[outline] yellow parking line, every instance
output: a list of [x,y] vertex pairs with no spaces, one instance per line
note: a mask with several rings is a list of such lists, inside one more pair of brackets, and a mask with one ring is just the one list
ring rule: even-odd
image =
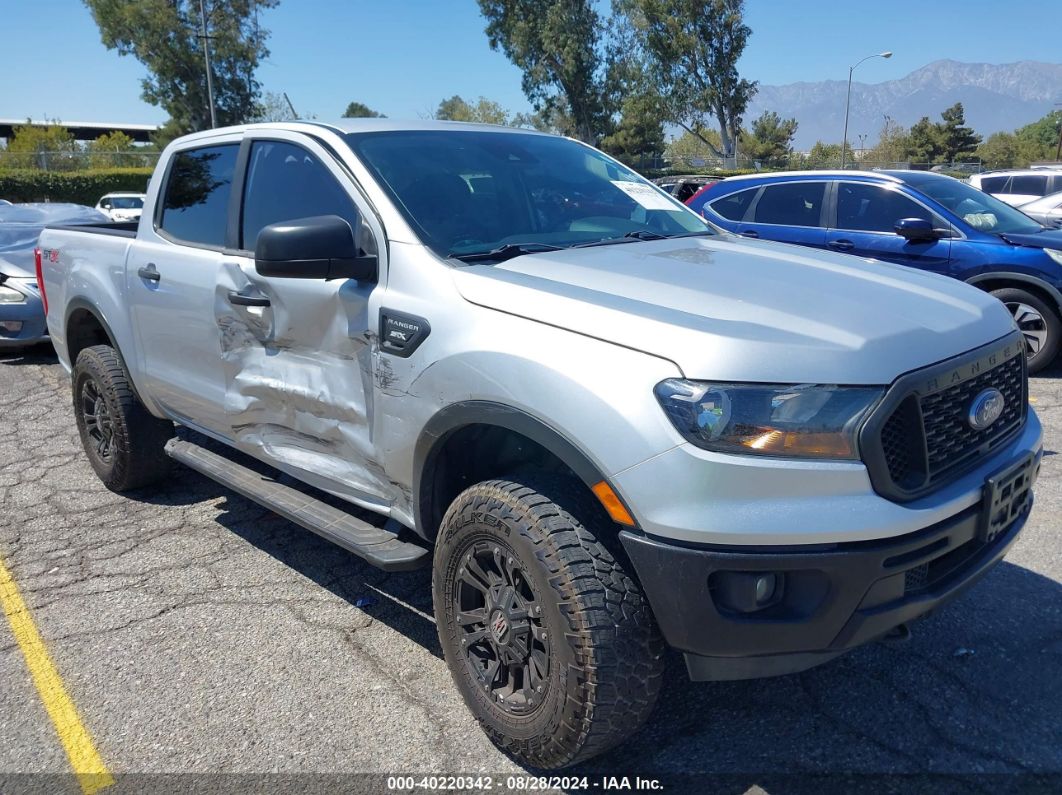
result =
[[37,689],[85,795],[89,795],[113,784],[114,780],[108,771],[65,688],[58,672],[46,648],[12,577],[5,565],[0,560],[0,603],[9,622],[14,636],[22,652]]

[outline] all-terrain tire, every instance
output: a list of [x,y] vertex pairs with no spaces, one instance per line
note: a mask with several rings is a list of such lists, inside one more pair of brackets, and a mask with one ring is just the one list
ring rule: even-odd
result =
[[121,492],[149,485],[158,481],[169,472],[171,461],[163,450],[167,440],[174,436],[174,423],[153,416],[145,408],[136,395],[120,355],[109,345],[97,345],[81,350],[74,366],[72,383],[74,412],[81,440],[90,464],[105,486],[113,491]]
[[1004,303],[1011,312],[1026,338],[1026,348],[1028,372],[1032,374],[1047,368],[1057,356],[1062,345],[1062,320],[1059,315],[1059,307],[1052,305],[1037,295],[1022,289],[1009,287],[993,290],[991,294]]
[[[434,553],[433,596],[440,639],[451,674],[467,705],[495,745],[525,764],[540,768],[561,768],[595,756],[624,741],[640,727],[654,707],[662,680],[664,646],[648,603],[636,581],[624,569],[610,524],[583,484],[561,480],[532,479],[522,483],[503,480],[486,481],[470,487],[455,499],[442,521]],[[548,638],[548,673],[543,677],[540,668],[535,703],[504,707],[515,696],[492,692],[469,649],[470,632],[480,632],[478,623],[470,625],[459,600],[468,597],[468,567],[474,562],[479,573],[501,552],[500,570],[517,569],[518,590],[531,591],[532,637]],[[613,534],[607,546],[599,536]]]

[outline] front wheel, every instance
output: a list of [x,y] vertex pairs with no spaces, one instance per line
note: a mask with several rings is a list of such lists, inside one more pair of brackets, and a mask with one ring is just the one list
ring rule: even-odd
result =
[[1004,303],[1014,318],[1024,337],[1029,374],[1036,373],[1049,366],[1057,354],[1062,343],[1062,320],[1059,316],[1059,309],[1050,305],[1037,295],[1018,288],[1003,288],[992,291],[992,295]]
[[584,487],[564,481],[539,486],[499,480],[479,483],[458,496],[443,519],[434,556],[433,596],[440,639],[451,674],[466,703],[493,742],[525,764],[541,768],[560,768],[596,755],[628,738],[651,713],[661,684],[664,646],[642,590],[589,527],[600,523],[597,504],[586,501]]

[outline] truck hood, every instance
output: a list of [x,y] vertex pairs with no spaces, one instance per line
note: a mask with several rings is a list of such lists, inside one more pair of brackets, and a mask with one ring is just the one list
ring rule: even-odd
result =
[[601,339],[674,361],[687,378],[788,383],[888,384],[902,373],[940,361],[1004,336],[1015,328],[1009,312],[991,295],[955,280],[895,265],[776,243],[747,241],[726,235],[610,245],[521,256],[500,264],[455,268],[456,287],[469,302]]

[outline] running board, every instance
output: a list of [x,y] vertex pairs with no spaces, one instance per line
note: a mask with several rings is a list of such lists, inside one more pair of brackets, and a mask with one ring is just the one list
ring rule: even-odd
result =
[[290,486],[285,485],[197,444],[174,437],[166,444],[165,451],[173,459],[349,551],[384,571],[406,571],[420,568],[430,561],[430,553],[426,548],[399,540],[395,533],[373,525]]

